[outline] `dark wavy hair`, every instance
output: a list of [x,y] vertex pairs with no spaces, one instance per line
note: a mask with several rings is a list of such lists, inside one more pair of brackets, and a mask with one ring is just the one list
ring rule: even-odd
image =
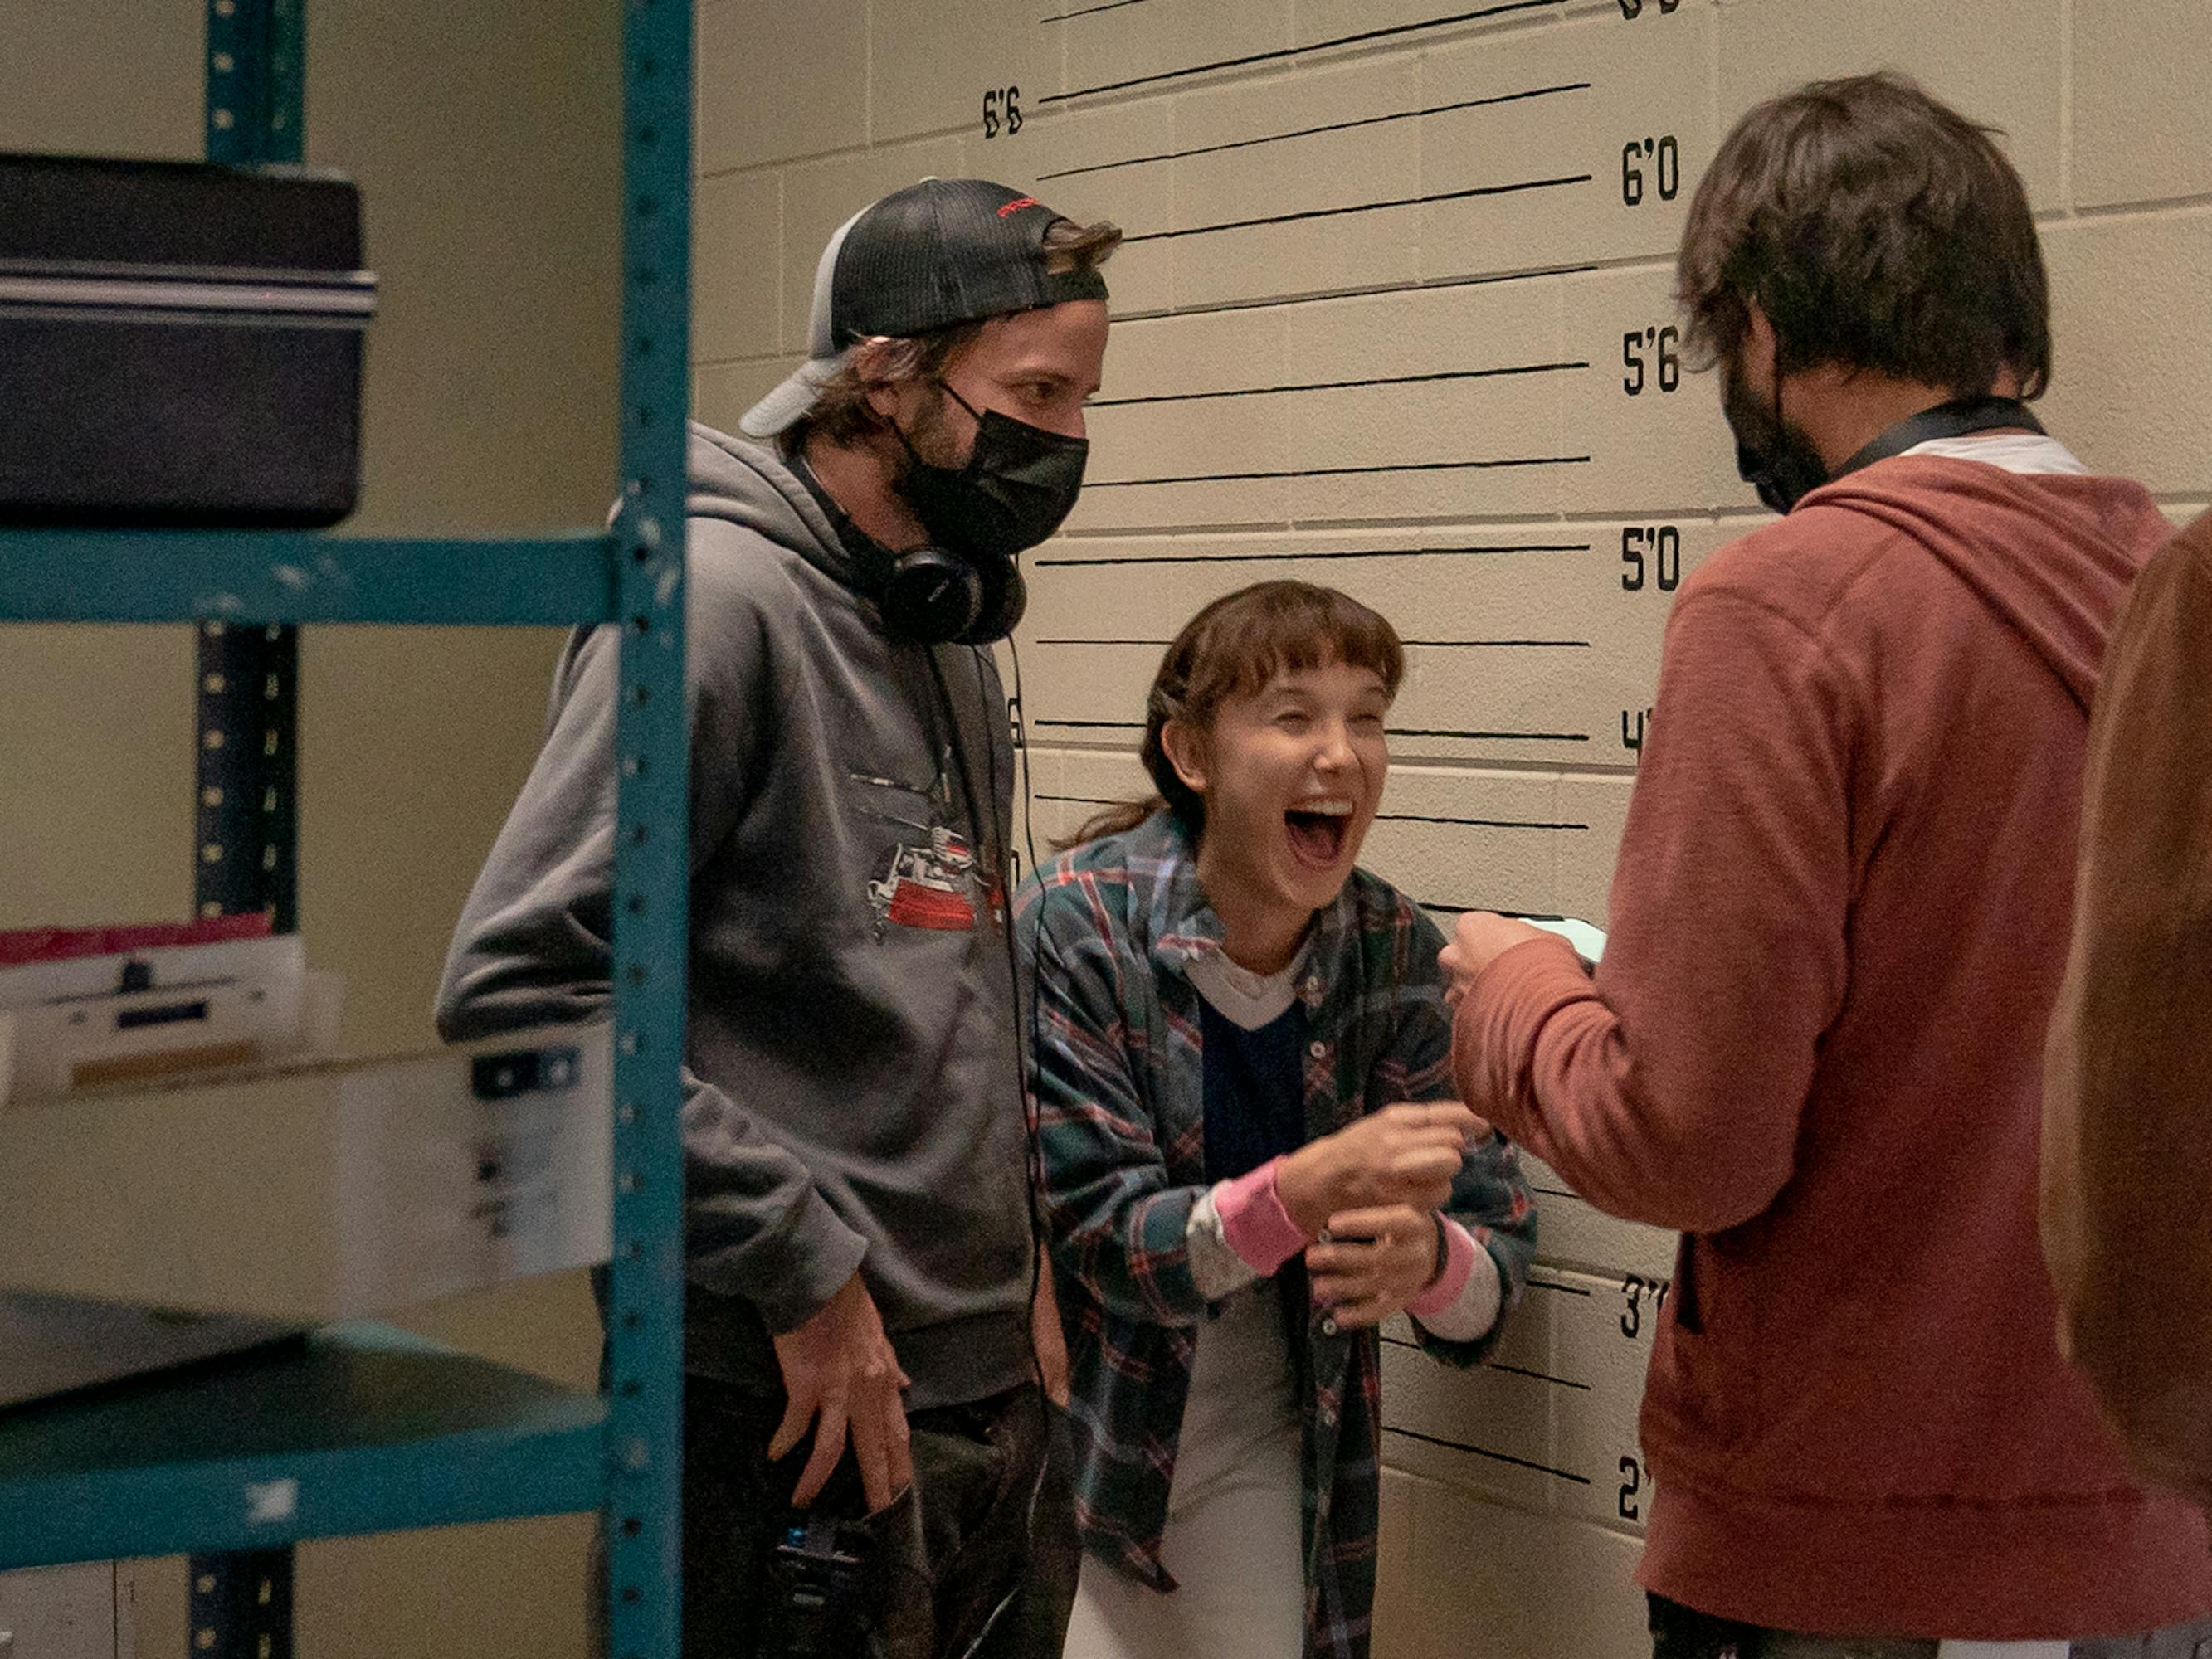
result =
[[1699,368],[1732,360],[1749,332],[1749,303],[1754,300],[1775,327],[1784,374],[1831,364],[1865,369],[1975,396],[1988,391],[2003,369],[2017,375],[2024,398],[2039,397],[2051,378],[2049,285],[2032,211],[2021,179],[1993,140],[1998,131],[1970,121],[1897,73],[1885,73],[1814,82],[1749,111],[1723,142],[1694,196],[1677,262],[1677,298],[1686,316],[1686,352]]
[[1258,694],[1278,675],[1340,663],[1375,672],[1394,698],[1404,677],[1404,648],[1389,620],[1337,589],[1285,579],[1251,585],[1207,605],[1188,623],[1168,648],[1150,691],[1140,757],[1158,793],[1148,799],[1116,805],[1092,817],[1072,837],[1054,844],[1060,851],[1103,836],[1126,832],[1165,806],[1195,842],[1204,829],[1204,800],[1179,777],[1164,747],[1163,732],[1170,720],[1204,733],[1225,699]]

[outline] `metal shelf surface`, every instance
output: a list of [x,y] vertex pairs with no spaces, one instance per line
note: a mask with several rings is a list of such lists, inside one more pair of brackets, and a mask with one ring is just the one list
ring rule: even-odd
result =
[[559,625],[606,621],[616,614],[617,543],[599,531],[522,538],[356,538],[315,532],[0,530],[0,622]]
[[264,1550],[297,1540],[595,1510],[605,1498],[605,1401],[381,1325],[356,1324],[329,1328],[305,1340],[0,1413],[0,1570],[98,1558],[157,1556],[193,1550]]

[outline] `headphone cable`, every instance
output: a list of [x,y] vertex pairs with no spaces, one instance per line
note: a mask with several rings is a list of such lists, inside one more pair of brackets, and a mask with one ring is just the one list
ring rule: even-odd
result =
[[[1006,837],[998,833],[996,814],[999,796],[995,741],[987,742],[992,819],[988,829],[994,875],[1006,920],[1001,934],[1017,1028],[1014,1052],[1015,1097],[1021,1111],[1026,1164],[1025,1193],[1031,1246],[1029,1299],[1025,1323],[1033,1373],[1041,1391],[1044,1384],[1044,1370],[1036,1336],[1034,1310],[1045,1267],[1044,1227],[1038,1199],[1042,1168],[1041,1147],[1028,1105],[1027,1078],[1018,1034],[1022,1004],[1020,969],[1012,937],[1012,895]],[[922,651],[949,726],[948,738],[972,832],[981,837],[986,831],[960,730],[958,713],[935,647],[925,647]],[[969,647],[981,699],[987,708],[992,701],[981,647]]]

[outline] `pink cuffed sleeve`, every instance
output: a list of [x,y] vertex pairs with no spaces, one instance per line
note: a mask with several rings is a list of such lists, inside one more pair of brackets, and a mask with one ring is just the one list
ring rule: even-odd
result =
[[1472,1273],[1478,1247],[1471,1235],[1457,1222],[1448,1218],[1443,1219],[1448,1257],[1442,1273],[1420,1296],[1407,1304],[1407,1312],[1421,1319],[1439,1313],[1455,1302]]
[[1277,1158],[1237,1180],[1223,1183],[1214,1189],[1224,1238],[1237,1255],[1261,1277],[1271,1275],[1313,1241],[1290,1217],[1281,1200],[1276,1180],[1281,1160]]
[[1444,1218],[1447,1265],[1438,1279],[1407,1309],[1425,1333],[1445,1341],[1462,1343],[1478,1340],[1493,1330],[1504,1307],[1504,1279],[1486,1243],[1486,1229],[1471,1232],[1456,1221]]

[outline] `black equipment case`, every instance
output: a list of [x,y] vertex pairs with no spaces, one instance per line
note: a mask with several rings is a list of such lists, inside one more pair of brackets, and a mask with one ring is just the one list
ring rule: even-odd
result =
[[352,183],[320,171],[0,154],[0,522],[21,525],[313,526],[331,524],[353,510],[358,492],[362,342],[376,288],[362,264],[360,198]]

